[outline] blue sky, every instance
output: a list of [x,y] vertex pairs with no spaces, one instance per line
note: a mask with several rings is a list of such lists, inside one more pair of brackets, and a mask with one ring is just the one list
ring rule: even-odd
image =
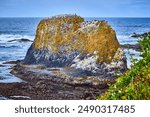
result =
[[0,0],[0,17],[46,17],[61,14],[75,14],[80,15],[84,17],[150,17],[150,12],[149,14],[150,8],[150,0]]

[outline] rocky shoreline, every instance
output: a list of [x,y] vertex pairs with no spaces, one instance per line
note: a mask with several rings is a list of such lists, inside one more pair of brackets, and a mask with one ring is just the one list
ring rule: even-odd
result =
[[[10,83],[6,84],[4,83],[0,83],[0,93],[3,97],[4,95],[4,99],[27,100],[25,99],[30,100],[28,99],[35,100],[74,100],[78,99],[89,100],[96,99],[97,96],[99,96],[107,90],[109,84],[114,83],[115,81],[115,79],[109,79],[103,78],[100,82],[102,83],[96,84],[91,84],[88,79],[85,83],[80,83],[81,81],[72,82],[72,84],[67,83],[64,79],[64,76],[60,77],[59,76],[58,74],[52,75],[42,71],[46,71],[45,70],[40,68],[36,73],[33,69],[29,69],[29,66],[24,66],[19,63],[15,66],[14,66],[12,71],[10,72],[13,74],[25,81],[24,82],[18,83]],[[42,72],[41,73],[40,70],[41,69]],[[52,70],[55,71],[57,70]]]

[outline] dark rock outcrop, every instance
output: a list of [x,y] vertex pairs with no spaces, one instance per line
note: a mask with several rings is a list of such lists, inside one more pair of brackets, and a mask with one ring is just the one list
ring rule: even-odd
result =
[[135,33],[130,37],[136,38],[147,37],[150,33],[150,32],[145,32],[147,33],[139,34]]
[[17,60],[15,61],[9,61],[2,63],[5,64],[17,64],[21,62],[23,60]]
[[37,28],[36,35],[36,37],[33,43],[29,49],[23,62],[23,64],[40,64],[44,65],[48,67],[65,67],[77,69],[81,70],[86,71],[87,74],[104,74],[111,75],[115,73],[116,72],[123,72],[127,69],[126,60],[123,50],[120,46],[116,37],[116,34],[114,30],[104,21],[97,21],[85,22],[84,19],[78,16],[74,15],[66,15],[62,16],[57,16],[47,19],[42,20],[39,24]]
[[131,49],[138,51],[142,50],[141,49],[141,48],[140,44],[136,43],[138,44],[127,44],[121,45],[122,48]]
[[4,67],[4,65],[0,64],[0,67]]
[[0,100],[7,100],[8,98],[0,95]]
[[10,40],[7,42],[12,42],[16,41],[17,42],[33,42],[33,41],[28,39],[22,38],[23,39],[18,39]]

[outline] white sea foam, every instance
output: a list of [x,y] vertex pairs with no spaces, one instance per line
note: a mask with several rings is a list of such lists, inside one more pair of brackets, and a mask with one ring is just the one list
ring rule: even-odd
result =
[[131,36],[121,35],[117,35],[117,38],[120,44],[136,44],[139,39],[137,38],[132,38]]
[[24,81],[19,78],[11,76],[12,77],[9,77],[7,76],[7,78],[2,80],[0,80],[0,83],[11,83],[18,82],[22,82]]
[[138,60],[142,59],[141,55],[140,57],[141,53],[141,52],[136,51],[132,49],[127,50],[129,49],[125,49],[124,52],[125,50],[125,54],[127,58],[127,66],[130,70],[132,63],[131,61],[132,57]]
[[[0,36],[0,64],[2,64],[4,62],[14,60],[22,60],[25,56],[27,51],[31,44],[31,42],[27,43],[21,43],[17,41],[9,42],[7,42],[15,39],[17,40],[18,39],[23,39],[23,38],[25,39],[34,40],[34,36],[26,35],[15,35],[7,34],[3,34],[1,35]],[[22,82],[22,80],[17,77],[13,76],[15,75],[10,74],[10,67],[11,69],[10,65],[5,65],[4,67],[0,67],[0,78],[3,78],[1,79],[0,79],[0,83],[7,83],[18,82]]]

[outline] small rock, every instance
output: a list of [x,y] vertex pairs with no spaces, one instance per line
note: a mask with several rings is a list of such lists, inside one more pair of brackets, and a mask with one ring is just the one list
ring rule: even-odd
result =
[[91,97],[87,97],[86,100],[91,100]]
[[85,79],[84,84],[89,85],[93,84],[92,83],[92,81],[90,80],[86,80]]
[[30,100],[31,98],[27,96],[11,96],[8,98],[15,100]]
[[10,42],[15,42],[13,41],[22,42],[32,42],[34,41],[27,39],[24,38],[20,39],[16,39],[7,41]]
[[0,67],[4,67],[4,65],[0,64]]
[[5,97],[0,95],[0,100],[7,100],[9,99]]
[[46,86],[45,82],[43,81],[38,81],[35,86],[37,88],[44,89]]
[[21,60],[16,60],[18,61],[9,61],[2,63],[5,64],[16,64],[21,62]]
[[5,78],[1,76],[0,79],[0,80],[4,80]]

